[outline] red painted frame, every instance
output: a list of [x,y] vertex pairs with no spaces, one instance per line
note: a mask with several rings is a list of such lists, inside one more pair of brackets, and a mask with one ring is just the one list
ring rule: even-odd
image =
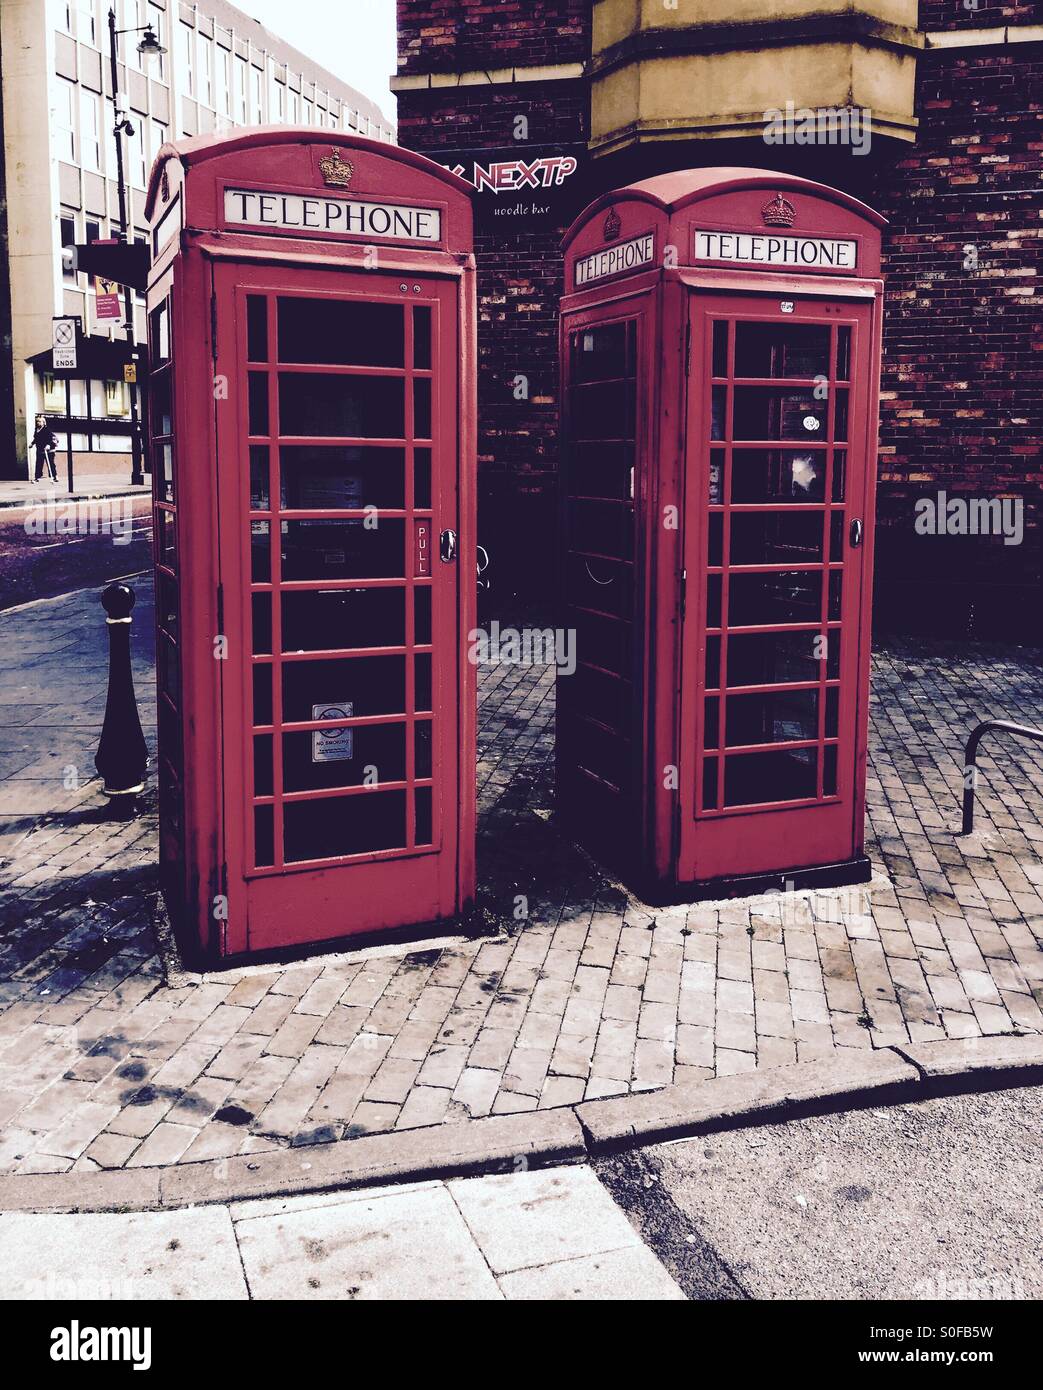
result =
[[[175,346],[173,408],[178,465],[174,506],[156,496],[156,509],[176,518],[179,566],[178,581],[182,707],[160,738],[160,754],[173,764],[180,743],[180,825],[171,797],[164,840],[163,884],[185,947],[205,957],[237,957],[451,919],[469,904],[474,890],[476,676],[464,639],[475,623],[475,315],[470,187],[435,164],[396,147],[311,129],[262,131],[165,147],[152,173],[147,209],[154,227],[177,198],[184,208],[184,230],[159,253],[150,284],[148,309],[169,306]],[[366,511],[279,510],[278,447],[272,435],[269,509],[250,511],[245,295],[267,295],[269,357],[268,372],[269,430],[277,430],[278,376],[300,371],[403,378],[407,412],[404,439],[354,441],[322,436],[316,445],[404,449],[404,506],[378,510],[379,519],[403,524],[404,553],[401,578],[287,581],[295,591],[398,587],[404,591],[406,619],[407,702],[398,718],[365,716],[323,724],[330,728],[400,722],[404,727],[407,842],[399,848],[330,859],[255,867],[250,849],[253,804],[273,805],[276,821],[284,801],[317,800],[398,790],[400,783],[294,792],[254,798],[250,672],[256,664],[322,660],[329,653],[280,654],[279,602],[273,601],[271,657],[250,654],[250,595],[279,591],[280,519],[356,519]],[[219,230],[224,185],[263,182],[272,192],[327,194],[316,166],[331,145],[348,154],[354,170],[351,193],[363,198],[441,207],[444,248],[380,242],[375,266],[366,241]],[[403,368],[276,364],[276,298],[288,295],[402,304],[407,338]],[[414,589],[432,591],[432,659],[433,777],[416,778],[413,705]],[[432,379],[431,507],[414,510],[411,377]],[[431,560],[429,577],[413,573],[413,514],[433,533],[450,527],[459,533],[456,561]],[[412,308],[418,304],[432,309],[431,369],[411,365]],[[251,583],[251,524],[268,521],[272,583]],[[431,844],[414,843],[412,810],[417,787],[433,787]],[[279,726],[279,682],[273,679],[272,745],[276,779],[282,732],[308,731],[318,720]],[[380,655],[386,648],[336,649],[336,660]],[[214,636],[227,637],[228,659],[213,659]]]
[[[577,326],[610,321],[641,294],[646,326],[638,408],[645,418],[636,465],[644,499],[643,547],[634,617],[643,675],[634,725],[640,732],[641,795],[630,823],[616,828],[615,845],[607,851],[590,824],[590,808],[569,793],[575,782],[575,755],[567,743],[559,748],[559,797],[563,818],[576,834],[656,900],[722,896],[795,879],[824,882],[854,881],[869,876],[863,848],[874,492],[882,293],[879,271],[880,216],[844,193],[802,179],[755,170],[707,169],[664,175],[601,196],[578,218],[565,239],[566,286],[574,285],[574,263],[605,245],[606,214],[612,211],[619,241],[651,230],[660,246],[677,247],[679,263],[619,276],[566,293],[562,301],[562,401],[568,399],[568,339]],[[862,550],[844,552],[856,583],[845,577],[842,618],[847,639],[841,651],[838,739],[846,750],[836,798],[703,810],[696,806],[697,777],[702,763],[707,542],[707,480],[711,346],[706,336],[712,314],[738,318],[852,325],[847,494],[843,509],[845,545],[850,521],[858,516],[865,526]],[[797,209],[792,234],[851,239],[858,244],[858,273],[842,275],[805,269],[690,263],[695,227],[764,232],[760,208],[778,191]],[[824,740],[825,698],[820,667],[817,740]],[[857,494],[852,490],[851,470],[857,450],[864,465]],[[824,543],[829,543],[829,491],[821,505]],[[751,571],[805,569],[804,563],[755,566]],[[676,530],[661,523],[669,507],[681,517]],[[765,447],[797,449],[801,443],[772,440]],[[781,300],[793,301],[793,315],[782,315]],[[566,462],[563,492],[570,486]]]

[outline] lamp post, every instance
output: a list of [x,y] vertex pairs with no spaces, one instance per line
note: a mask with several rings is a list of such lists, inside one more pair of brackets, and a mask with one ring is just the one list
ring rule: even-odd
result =
[[[120,110],[118,95],[117,61],[119,36],[130,33],[141,33],[142,37],[137,46],[138,52],[148,58],[166,53],[151,24],[123,30],[118,30],[115,9],[111,7],[108,13],[110,51],[111,92],[115,122],[113,132],[115,145],[119,219],[119,240],[127,243],[127,194],[124,171],[122,135],[133,135],[133,126],[127,114]],[[132,464],[131,485],[141,485],[144,481],[142,462],[142,442],[137,400],[137,382],[131,384]],[[124,285],[124,306],[127,340],[132,361],[134,357],[135,333],[131,287]]]

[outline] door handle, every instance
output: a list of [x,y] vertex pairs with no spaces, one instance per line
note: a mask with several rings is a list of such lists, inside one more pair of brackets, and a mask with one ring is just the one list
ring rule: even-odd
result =
[[863,520],[856,518],[852,520],[850,528],[850,543],[853,548],[857,548],[862,544],[864,533],[864,529]]
[[446,529],[441,532],[440,541],[440,558],[442,562],[449,563],[455,559],[457,548],[457,533],[451,529]]

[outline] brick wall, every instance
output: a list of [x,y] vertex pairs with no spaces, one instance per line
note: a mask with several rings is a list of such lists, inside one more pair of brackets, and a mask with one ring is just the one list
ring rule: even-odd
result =
[[398,0],[398,73],[483,70],[519,64],[533,66],[582,61],[590,54],[590,0]]

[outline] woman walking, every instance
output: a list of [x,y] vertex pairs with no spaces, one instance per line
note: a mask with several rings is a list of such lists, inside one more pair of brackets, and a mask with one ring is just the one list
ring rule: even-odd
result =
[[32,440],[32,446],[36,451],[35,475],[34,482],[41,481],[45,467],[50,480],[56,482],[57,478],[55,460],[58,438],[50,427],[46,417],[41,414],[36,417],[36,430]]

